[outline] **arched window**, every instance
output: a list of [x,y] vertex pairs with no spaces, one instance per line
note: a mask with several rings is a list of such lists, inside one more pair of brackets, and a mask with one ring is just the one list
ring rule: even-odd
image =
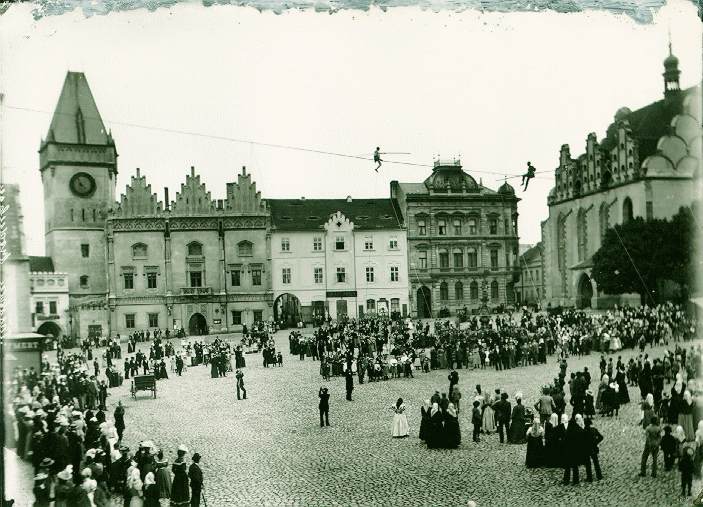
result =
[[498,222],[497,218],[490,218],[489,221],[489,231],[491,235],[497,235],[498,233]]
[[440,300],[443,301],[447,301],[449,298],[448,290],[448,286],[446,282],[442,282],[440,285]]
[[464,295],[463,284],[460,282],[456,282],[455,287],[455,299],[459,301],[463,300],[464,299]]
[[470,283],[470,296],[471,300],[478,300],[479,296],[479,293],[478,284],[475,280]]
[[376,309],[375,300],[371,299],[368,299],[366,303],[368,313],[369,312],[374,312]]
[[490,286],[491,288],[491,299],[495,299],[494,300],[499,298],[499,286],[498,282],[494,280],[495,281],[492,281]]
[[468,267],[471,268],[476,268],[477,266],[477,262],[478,258],[476,250],[472,248],[471,248],[467,250],[468,260]]
[[253,255],[253,245],[251,242],[247,241],[241,241],[238,245],[238,255],[241,257],[248,257]]
[[602,203],[600,207],[599,213],[600,235],[602,240],[605,236],[607,230],[610,226],[609,209],[608,203]]
[[472,235],[476,235],[477,233],[477,221],[475,218],[471,218],[468,220],[468,224],[469,234]]
[[132,246],[132,257],[135,258],[146,258],[147,256],[147,245],[146,245],[142,243],[137,243]]
[[580,209],[577,216],[577,230],[578,252],[578,260],[581,261],[585,260],[587,255],[587,215],[585,209]]
[[631,199],[628,197],[623,201],[622,222],[623,224],[627,223],[633,219],[633,207]]
[[79,281],[81,289],[82,288],[87,288],[88,286],[88,280],[89,280],[87,275],[81,275]]
[[197,242],[192,242],[187,245],[188,256],[202,256],[203,254],[202,248],[202,244],[201,244]]
[[442,249],[438,251],[439,257],[439,267],[442,268],[449,268],[449,254],[446,250]]

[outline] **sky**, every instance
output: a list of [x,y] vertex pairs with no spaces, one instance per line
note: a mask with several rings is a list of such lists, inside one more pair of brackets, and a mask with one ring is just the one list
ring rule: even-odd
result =
[[[215,199],[225,197],[226,183],[234,181],[244,165],[264,197],[388,197],[390,181],[421,182],[430,174],[433,157],[460,157],[465,171],[495,190],[504,178],[483,171],[512,176],[522,174],[528,160],[542,173],[519,198],[521,244],[540,241],[540,222],[548,217],[547,199],[562,144],[570,144],[572,156],[582,154],[589,131],[601,138],[619,107],[638,108],[663,97],[662,61],[668,54],[669,29],[675,55],[680,59],[682,87],[694,86],[701,77],[701,24],[692,2],[674,0],[655,13],[653,24],[640,24],[626,16],[600,12],[562,14],[549,12],[529,13],[428,12],[413,8],[339,12],[334,14],[294,11],[278,15],[249,8],[184,4],[151,12],[139,10],[86,18],[80,11],[33,20],[29,4],[13,5],[0,19],[0,90],[5,97],[0,124],[2,180],[20,184],[27,254],[44,255],[43,204],[37,149],[47,130],[67,71],[84,71],[106,126],[111,129],[119,155],[118,197],[139,167],[161,200],[166,185],[172,200],[193,165]],[[384,151],[410,153],[386,158],[427,166],[385,164],[377,176],[370,161],[223,141],[207,135],[302,147],[351,155],[369,156],[377,145]],[[205,134],[198,136],[167,132],[163,128]],[[507,180],[518,189],[519,177]],[[12,107],[36,109],[41,112],[20,111]]]

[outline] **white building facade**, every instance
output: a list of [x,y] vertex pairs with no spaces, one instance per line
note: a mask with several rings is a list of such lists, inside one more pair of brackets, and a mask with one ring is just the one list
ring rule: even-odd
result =
[[389,199],[373,199],[353,200],[349,198],[345,200],[326,199],[322,200],[267,200],[271,210],[271,275],[274,300],[274,318],[288,322],[295,321],[311,322],[315,318],[358,318],[370,313],[395,313],[404,316],[409,314],[409,291],[407,261],[407,233],[395,218],[394,205]]

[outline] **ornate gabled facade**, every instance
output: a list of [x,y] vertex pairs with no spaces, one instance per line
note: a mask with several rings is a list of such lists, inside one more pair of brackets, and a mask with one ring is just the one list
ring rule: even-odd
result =
[[459,160],[444,161],[436,160],[432,173],[422,184],[391,182],[391,197],[397,200],[400,218],[407,229],[411,305],[417,317],[434,317],[448,313],[452,315],[465,308],[470,311],[514,303],[513,280],[518,253],[517,204],[519,200],[511,186],[505,182],[497,191],[486,188],[464,171]]
[[688,205],[696,198],[696,185],[701,159],[700,86],[681,91],[679,84],[678,58],[670,54],[664,62],[664,98],[635,111],[623,107],[617,111],[602,140],[598,141],[595,132],[587,136],[584,153],[573,159],[568,145],[562,145],[559,155],[559,164],[555,171],[555,185],[548,195],[549,217],[542,225],[542,242],[544,246],[545,296],[547,304],[585,307],[608,307],[615,303],[639,304],[639,295],[610,297],[600,293],[591,277],[592,257],[599,248],[606,230],[616,224],[625,222],[637,216],[652,218],[668,218],[678,212],[680,206]]

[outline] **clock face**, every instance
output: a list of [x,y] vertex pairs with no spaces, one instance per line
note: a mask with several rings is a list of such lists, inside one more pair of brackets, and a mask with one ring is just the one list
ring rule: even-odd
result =
[[96,184],[94,178],[86,173],[82,172],[74,175],[70,181],[70,188],[73,193],[81,197],[86,197],[92,195],[96,188]]

